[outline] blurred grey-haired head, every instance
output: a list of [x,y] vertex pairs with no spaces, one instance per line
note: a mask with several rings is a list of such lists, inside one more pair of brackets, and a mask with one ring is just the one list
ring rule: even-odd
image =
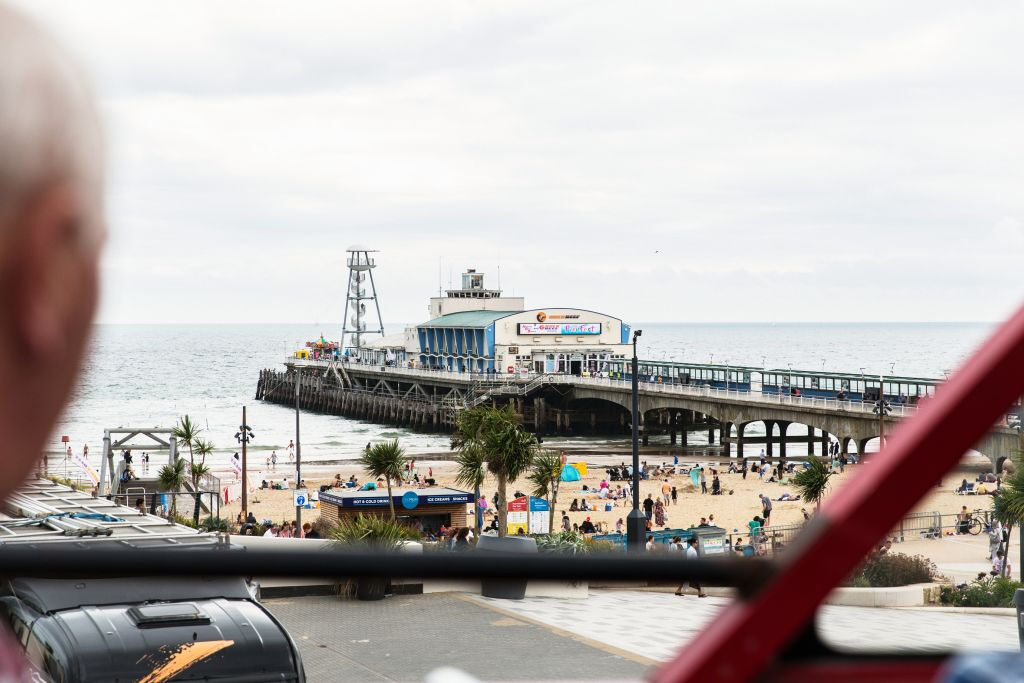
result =
[[102,236],[102,215],[104,148],[102,132],[90,85],[84,73],[63,47],[34,20],[0,2],[0,228],[29,197],[50,185],[62,183],[71,184],[83,205],[87,216],[81,237],[89,242]]

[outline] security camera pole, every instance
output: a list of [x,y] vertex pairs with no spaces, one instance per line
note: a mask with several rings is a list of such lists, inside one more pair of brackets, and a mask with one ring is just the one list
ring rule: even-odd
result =
[[248,485],[247,480],[247,443],[253,438],[253,433],[246,420],[246,406],[242,406],[242,423],[236,433],[235,437],[242,447],[242,485],[241,506],[243,519],[246,519],[248,513],[247,502]]
[[638,378],[637,340],[641,335],[643,330],[635,330],[632,337],[633,351],[631,368],[632,372],[632,486],[633,492],[632,509],[627,517],[627,549],[633,551],[641,551],[644,547],[644,539],[646,531],[646,517],[640,510],[640,474],[638,425],[639,421]]

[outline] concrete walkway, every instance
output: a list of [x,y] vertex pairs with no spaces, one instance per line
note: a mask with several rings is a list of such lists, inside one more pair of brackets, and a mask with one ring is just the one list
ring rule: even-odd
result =
[[[587,600],[528,598],[522,601],[497,600],[475,596],[471,599],[513,615],[578,635],[590,641],[608,643],[659,662],[668,659],[709,622],[730,600],[712,597],[701,599],[693,595],[679,597],[669,593],[593,590]],[[962,648],[965,642],[974,649],[983,642],[989,649],[1018,650],[1018,640],[1015,617],[1006,615],[966,614],[927,609],[896,609],[826,606],[819,612],[819,629],[822,639],[837,649],[910,652],[944,651]]]
[[482,681],[582,680],[591,681],[636,680],[644,678],[654,663],[641,656],[625,652],[606,642],[595,642],[545,626],[539,626],[472,601],[457,593],[393,596],[381,601],[365,602],[328,597],[309,597],[267,600],[263,603],[282,623],[298,644],[309,681],[422,681],[431,672],[443,667],[455,667]]

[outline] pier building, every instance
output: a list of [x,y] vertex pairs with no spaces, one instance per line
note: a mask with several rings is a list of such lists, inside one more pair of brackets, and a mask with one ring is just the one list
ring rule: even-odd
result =
[[415,327],[415,346],[406,349],[408,357],[418,353],[417,367],[438,370],[479,373],[546,373],[596,376],[607,372],[613,363],[621,363],[626,356],[631,328],[618,317],[585,309],[558,307],[526,310],[523,297],[503,297],[500,289],[486,289],[483,274],[471,269],[462,274],[462,289],[446,291],[446,297],[432,297],[429,308],[434,318]]

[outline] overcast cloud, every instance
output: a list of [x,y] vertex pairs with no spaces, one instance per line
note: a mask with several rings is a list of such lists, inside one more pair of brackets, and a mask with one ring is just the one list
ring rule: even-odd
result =
[[466,266],[501,275],[501,285],[536,307],[567,305],[599,310],[633,321],[997,320],[1011,312],[1024,295],[1024,193],[1022,187],[1024,88],[1024,6],[1014,3],[916,2],[785,3],[439,2],[33,2],[22,4],[56,28],[90,66],[98,86],[111,134],[110,246],[104,261],[103,322],[322,322],[339,320],[344,302],[344,248],[360,242],[381,250],[376,275],[385,322],[417,322],[425,317],[427,295]]

